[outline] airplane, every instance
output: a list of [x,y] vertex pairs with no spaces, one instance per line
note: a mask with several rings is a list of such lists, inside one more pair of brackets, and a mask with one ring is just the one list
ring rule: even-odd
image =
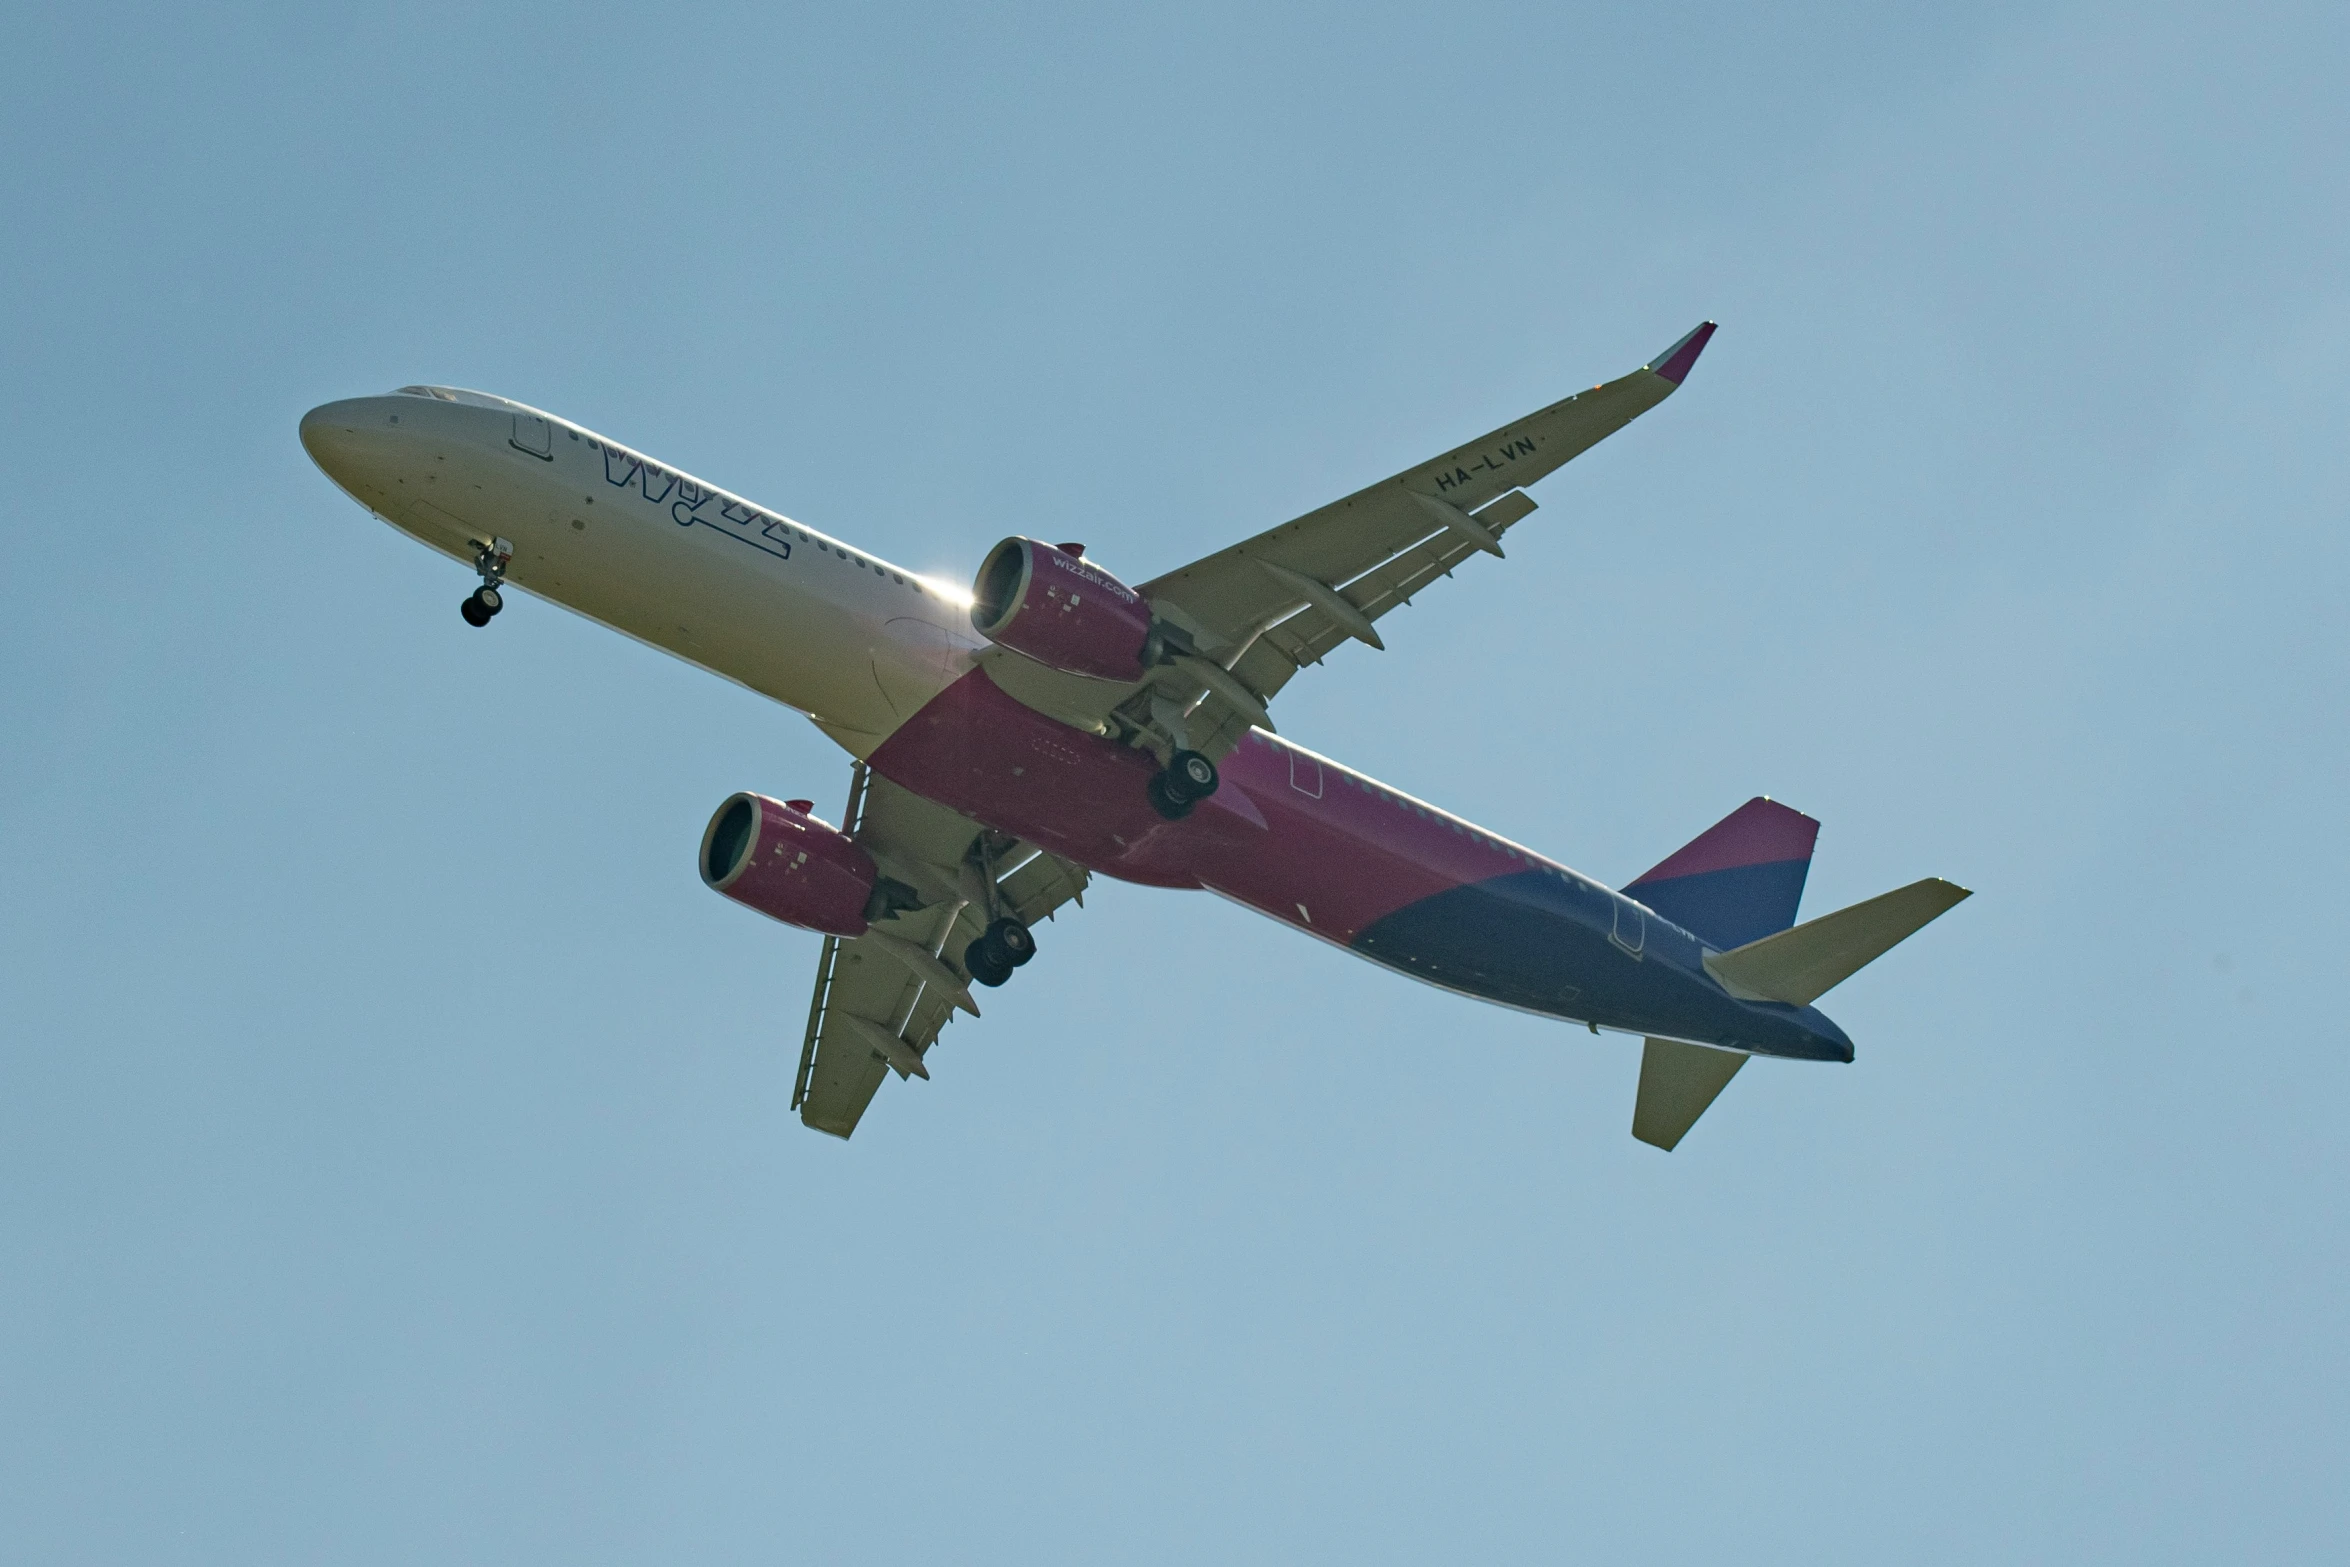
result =
[[942,1027],[1037,956],[1035,926],[1081,898],[1093,874],[1161,888],[1206,888],[1399,973],[1489,1003],[1644,1039],[1632,1135],[1670,1151],[1751,1056],[1851,1062],[1853,1043],[1813,1002],[1970,893],[1937,877],[1796,924],[1819,822],[1766,796],[1752,799],[1620,890],[1278,735],[1269,708],[1289,680],[1352,643],[1382,650],[1381,619],[1483,555],[1502,560],[1504,534],[1537,509],[1528,487],[1678,391],[1717,327],[1705,321],[1648,363],[1270,530],[1130,587],[1078,543],[1007,537],[983,557],[970,590],[922,576],[537,408],[492,394],[427,384],[318,406],[300,420],[300,441],[327,477],[371,513],[476,573],[462,619],[485,628],[518,586],[801,711],[852,757],[848,804],[835,824],[809,801],[742,791],[720,803],[703,833],[697,862],[705,884],[736,903],[823,937],[792,1104],[807,1127],[848,1139],[887,1076],[926,1079]]

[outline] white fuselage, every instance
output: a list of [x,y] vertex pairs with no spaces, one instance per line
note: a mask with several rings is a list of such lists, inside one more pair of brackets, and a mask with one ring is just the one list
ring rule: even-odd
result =
[[982,642],[969,623],[967,591],[911,573],[546,413],[485,394],[432,387],[323,405],[301,422],[303,444],[330,478],[378,517],[468,565],[493,540],[512,547],[505,580],[801,710],[854,755],[865,757],[905,720],[969,668]]

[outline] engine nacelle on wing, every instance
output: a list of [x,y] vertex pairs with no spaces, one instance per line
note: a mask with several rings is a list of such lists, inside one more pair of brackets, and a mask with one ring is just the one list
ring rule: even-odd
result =
[[705,831],[699,866],[706,884],[731,899],[783,922],[837,936],[856,937],[867,930],[866,910],[879,874],[872,858],[847,835],[808,814],[808,802],[782,802],[743,792],[722,803]]
[[1118,681],[1136,681],[1147,672],[1144,648],[1153,628],[1150,608],[1134,591],[1103,570],[1062,549],[1020,536],[1001,541],[983,562],[974,584],[973,625],[987,639],[1062,672]]

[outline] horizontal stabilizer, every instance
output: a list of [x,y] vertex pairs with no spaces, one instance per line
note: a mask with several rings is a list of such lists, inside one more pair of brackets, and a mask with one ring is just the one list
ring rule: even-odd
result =
[[1632,1131],[1636,1139],[1670,1152],[1748,1059],[1744,1054],[1651,1037],[1645,1043]]
[[1972,893],[1938,877],[1929,878],[1734,949],[1705,957],[1706,968],[1727,988],[1743,998],[1807,1005]]

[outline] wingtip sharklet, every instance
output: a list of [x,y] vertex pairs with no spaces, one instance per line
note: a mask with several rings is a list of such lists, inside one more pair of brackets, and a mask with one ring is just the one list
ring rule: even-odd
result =
[[1717,323],[1709,320],[1703,322],[1647,365],[1649,370],[1677,386],[1683,382],[1717,328]]

